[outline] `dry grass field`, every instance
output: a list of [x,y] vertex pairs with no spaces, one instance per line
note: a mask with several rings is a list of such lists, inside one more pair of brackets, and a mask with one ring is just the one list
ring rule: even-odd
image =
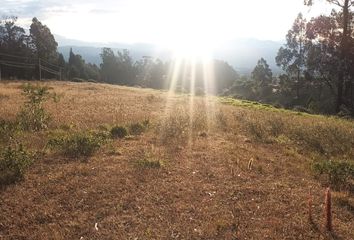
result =
[[[22,179],[10,184],[3,184],[0,189],[0,239],[190,239],[354,239],[354,191],[353,187],[354,155],[354,121],[292,112],[253,103],[221,98],[201,96],[192,97],[185,94],[170,94],[164,91],[89,83],[46,82],[50,92],[56,92],[56,101],[49,99],[43,107],[52,116],[47,128],[39,131],[15,130],[6,138],[7,128],[3,127],[0,145],[3,152],[9,146],[22,145],[29,152],[34,153],[32,164],[25,171]],[[0,119],[3,125],[16,121],[25,100],[21,87],[24,82],[0,82]],[[72,156],[73,150],[63,143],[76,136],[88,132],[92,135],[87,141],[97,147],[88,155]],[[333,232],[324,231],[324,192],[329,185],[332,189]],[[130,134],[121,138],[109,137],[113,126],[123,126]],[[311,199],[312,221],[309,221],[309,198]],[[95,145],[97,136],[104,136],[100,142]]]

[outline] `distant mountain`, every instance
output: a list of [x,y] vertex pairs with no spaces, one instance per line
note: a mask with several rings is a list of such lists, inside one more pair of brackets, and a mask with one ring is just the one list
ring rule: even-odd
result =
[[[275,59],[278,49],[282,46],[283,42],[279,41],[273,41],[253,39],[235,39],[237,40],[230,41],[224,44],[214,52],[214,58],[217,59],[226,61],[236,69],[240,74],[249,74],[256,65],[258,60],[262,57],[266,60],[272,69],[275,75],[282,71],[280,68],[276,66]],[[139,43],[139,44],[107,43],[86,42],[69,39],[59,36],[55,36],[57,41],[59,44],[58,51],[62,53],[67,61],[71,47],[73,49],[74,53],[79,54],[85,59],[85,61],[99,65],[101,62],[100,54],[103,47],[109,47],[116,51],[124,49],[128,49],[135,60],[141,59],[144,56],[149,56],[160,59],[165,61],[171,59],[173,53],[169,50],[163,50],[152,44]]]

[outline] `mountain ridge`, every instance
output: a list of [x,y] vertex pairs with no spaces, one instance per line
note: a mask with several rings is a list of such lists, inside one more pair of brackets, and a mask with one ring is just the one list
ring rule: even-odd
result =
[[[259,59],[262,58],[266,59],[274,74],[278,74],[282,70],[275,64],[275,57],[279,48],[284,44],[282,41],[262,40],[251,38],[241,38],[226,42],[215,50],[213,56],[216,59],[226,61],[232,66],[241,74],[250,74]],[[59,45],[58,50],[64,57],[67,61],[71,47],[76,54],[80,54],[86,62],[98,65],[101,63],[100,53],[103,47],[109,47],[115,52],[125,49],[128,49],[133,59],[138,60],[145,56],[150,56],[154,58],[158,58],[164,61],[172,59],[173,55],[172,50],[160,48],[154,44],[146,43],[133,43],[131,44],[115,42],[109,42],[105,43],[99,42],[87,42],[73,39],[69,39],[58,35],[55,35]]]

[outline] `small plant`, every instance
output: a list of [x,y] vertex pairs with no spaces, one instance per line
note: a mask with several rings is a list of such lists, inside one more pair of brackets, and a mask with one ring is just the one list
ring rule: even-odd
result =
[[122,126],[114,126],[110,131],[111,136],[114,138],[123,138],[127,136],[128,134],[128,129],[126,127]]
[[18,115],[18,120],[20,125],[23,130],[38,131],[47,128],[50,120],[50,115],[46,112],[44,108],[43,103],[49,99],[50,95],[48,87],[44,86],[34,86],[30,84],[27,84],[22,87],[23,93],[27,100]]
[[48,142],[48,147],[53,150],[57,151],[68,157],[77,158],[84,156],[90,156],[94,154],[106,141],[107,135],[103,133],[81,132],[76,132],[72,133],[59,134],[51,138]]
[[14,182],[23,178],[23,175],[25,171],[29,166],[32,162],[32,155],[24,149],[22,145],[19,145],[15,147],[8,146],[4,151],[0,152],[0,184],[9,184]]
[[325,175],[327,178],[327,180],[332,186],[337,187],[345,186],[349,181],[350,179],[354,179],[354,164],[346,161],[340,161],[320,160],[322,161],[318,161],[313,164],[313,169],[316,175],[320,176]]
[[129,128],[129,133],[132,135],[139,135],[145,131],[146,127],[146,126],[141,123],[134,123],[130,125]]

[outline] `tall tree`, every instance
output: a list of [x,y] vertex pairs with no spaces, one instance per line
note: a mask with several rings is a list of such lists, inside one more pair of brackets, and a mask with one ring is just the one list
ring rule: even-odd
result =
[[272,87],[271,84],[273,79],[272,78],[272,72],[267,63],[265,59],[261,58],[262,59],[258,60],[257,64],[251,74],[252,79],[254,80],[259,97],[259,99],[265,99],[269,98],[272,91]]
[[10,17],[0,22],[0,44],[1,50],[14,54],[15,53],[22,50],[22,49],[26,48],[26,44],[25,44],[27,37],[23,28],[16,25],[17,17]]
[[116,69],[117,64],[116,57],[112,49],[108,48],[103,48],[101,54],[100,54],[102,61],[101,66],[100,64],[102,79],[103,81],[108,83],[112,83],[113,84],[118,82],[116,82],[117,68]]
[[33,42],[36,55],[40,58],[44,59],[48,61],[56,62],[58,56],[57,53],[57,47],[58,45],[55,39],[50,30],[47,26],[42,24],[37,18],[33,18],[32,23],[30,27],[30,36]]
[[[350,45],[351,31],[352,31],[351,27],[352,15],[351,8],[354,4],[354,0],[326,0],[327,2],[332,4],[340,8],[342,13],[340,27],[342,29],[340,38],[340,42],[339,49],[340,47],[339,60],[341,61],[341,65],[338,73],[337,82],[337,91],[336,108],[336,112],[340,111],[342,104],[345,104],[344,99],[344,92],[349,92],[349,90],[345,90],[345,88],[350,89],[348,88],[353,88],[353,84],[354,84],[352,79],[345,79],[346,74],[350,71],[351,67],[350,66],[350,59],[349,55],[350,51]],[[309,6],[313,5],[313,0],[304,0],[304,4]]]
[[301,13],[299,13],[293,24],[292,28],[288,32],[286,36],[286,42],[285,46],[280,48],[276,57],[276,61],[277,65],[282,67],[292,79],[294,79],[296,91],[296,99],[300,99],[300,90],[301,86],[304,81],[304,70],[306,58],[307,50],[306,26],[306,21],[303,17]]

